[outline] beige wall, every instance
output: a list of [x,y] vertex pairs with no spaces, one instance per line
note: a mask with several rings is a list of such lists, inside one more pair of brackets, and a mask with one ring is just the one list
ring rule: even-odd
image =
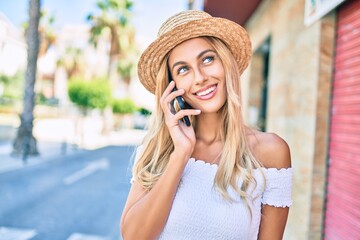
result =
[[[327,53],[325,61],[329,68],[323,67],[324,53],[319,45],[324,44],[322,37],[324,33],[323,20],[319,21],[308,27],[304,26],[304,0],[264,0],[250,19],[245,27],[249,31],[253,44],[254,51],[269,37],[271,38],[268,89],[267,116],[267,131],[276,133],[285,139],[291,148],[292,162],[294,170],[294,189],[293,194],[294,204],[290,209],[290,213],[284,239],[320,239],[324,187],[327,137],[327,127],[328,117],[325,117],[324,121],[319,122],[319,105],[327,116],[330,90],[332,56]],[[248,99],[252,69],[251,65],[242,78],[244,85],[244,97]],[[322,169],[320,177],[314,185],[313,173],[317,173]],[[329,33],[329,39],[333,40],[331,33],[334,29],[333,25],[327,25]],[[318,209],[318,218],[314,223],[312,211]],[[313,191],[319,191],[320,200],[313,197]],[[326,78],[324,87],[320,83],[320,78]],[[318,224],[316,229],[310,228],[310,224]],[[313,164],[317,161],[322,163],[317,166]],[[247,104],[245,99],[245,114],[247,111]],[[334,20],[334,15],[329,17]],[[331,42],[328,48],[332,48]],[[315,208],[314,202],[318,202]]]

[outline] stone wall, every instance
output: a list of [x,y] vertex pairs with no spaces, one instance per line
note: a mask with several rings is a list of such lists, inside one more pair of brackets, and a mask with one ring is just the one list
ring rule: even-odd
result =
[[[304,25],[304,0],[264,0],[250,19],[245,27],[249,31],[253,44],[253,52],[257,51],[260,46],[270,37],[270,50],[266,128],[268,132],[275,132],[287,141],[291,149],[292,163],[294,170],[294,188],[293,195],[294,203],[290,210],[289,217],[284,239],[288,240],[295,239],[321,239],[322,216],[326,174],[327,130],[330,93],[332,58],[331,51],[333,47],[334,13],[308,27]],[[242,78],[245,101],[245,118],[249,113],[247,100],[252,91],[250,82],[253,74],[252,64]]]

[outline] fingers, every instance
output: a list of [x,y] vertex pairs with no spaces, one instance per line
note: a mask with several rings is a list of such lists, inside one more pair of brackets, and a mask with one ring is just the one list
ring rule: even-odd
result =
[[199,115],[201,112],[201,110],[195,109],[184,109],[186,110],[181,110],[175,114],[175,118],[178,120],[179,120],[186,116],[197,115]]
[[174,97],[180,96],[186,92],[182,89],[176,89],[174,92],[173,90],[175,86],[170,89],[170,92],[166,91],[169,89],[166,89],[163,95],[165,103],[169,103],[173,101],[176,98]]
[[196,109],[182,109],[176,113],[173,105],[173,101],[174,101],[176,97],[183,95],[185,91],[183,89],[175,90],[174,92],[175,85],[174,81],[173,81],[169,83],[169,84],[162,95],[160,100],[160,104],[164,113],[166,121],[168,126],[173,126],[178,125],[178,123],[182,121],[179,121],[186,116],[198,115],[202,112],[201,111]]
[[[190,116],[198,115],[202,112],[200,110],[194,109],[188,109],[186,110],[181,110],[175,114],[171,115],[173,116],[168,116],[166,119],[166,123],[168,126],[169,127],[182,125],[185,126],[191,126],[191,120]],[[190,123],[190,125],[185,124],[185,120],[184,117],[189,117]]]
[[165,114],[167,113],[167,108],[168,110],[169,103],[166,99],[167,97],[171,92],[175,86],[175,85],[174,81],[171,81],[163,93],[160,99],[160,104]]
[[161,97],[160,102],[162,108],[165,114],[169,114],[170,113],[175,114],[172,103],[174,101],[175,97],[180,96],[184,93],[184,89],[183,91],[182,89],[173,91],[174,87],[175,87],[175,83],[172,81],[167,87]]
[[167,95],[168,96],[174,88],[175,86],[175,82],[173,81],[171,81],[163,93],[161,98],[160,101],[160,102],[164,102],[164,101]]

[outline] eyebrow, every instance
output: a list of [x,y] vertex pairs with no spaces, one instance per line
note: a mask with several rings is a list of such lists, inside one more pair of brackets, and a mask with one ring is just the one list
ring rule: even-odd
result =
[[[198,54],[197,59],[201,58],[202,56],[209,52],[217,53],[214,51],[216,50],[211,49],[207,49],[203,51]],[[182,61],[177,61],[179,62],[175,62],[172,66],[171,71],[178,65],[186,64],[186,62]]]

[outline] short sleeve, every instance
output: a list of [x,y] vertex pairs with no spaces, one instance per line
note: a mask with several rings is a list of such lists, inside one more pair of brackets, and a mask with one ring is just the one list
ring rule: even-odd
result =
[[[142,151],[142,146],[138,146],[136,149],[134,158],[134,162],[133,167],[138,160],[139,160],[141,151]],[[135,180],[133,176],[132,176],[130,180],[131,185]]]
[[288,207],[292,205],[292,180],[293,172],[292,168],[286,168],[278,169],[273,168],[269,169],[265,169],[266,183],[265,189],[263,193],[262,199],[262,203],[265,204],[277,207]]

